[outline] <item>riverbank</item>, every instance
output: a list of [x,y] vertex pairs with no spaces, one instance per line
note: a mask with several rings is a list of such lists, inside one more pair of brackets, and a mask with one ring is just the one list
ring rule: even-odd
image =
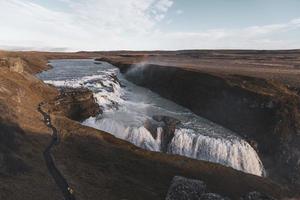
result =
[[[117,139],[111,135],[95,129],[86,127],[71,119],[64,112],[49,107],[50,114],[53,126],[57,129],[61,139],[61,144],[54,149],[54,155],[57,166],[73,189],[76,199],[119,199],[123,198],[130,199],[164,199],[166,195],[172,179],[177,175],[198,179],[205,182],[209,191],[236,199],[254,190],[279,198],[290,195],[290,191],[268,179],[258,177],[247,174],[219,165],[187,158],[145,151],[127,142]],[[44,69],[49,69],[44,59],[52,57],[36,55],[32,57],[27,53],[25,57],[31,61],[25,61],[23,53],[14,53],[13,55],[21,58],[25,65],[3,64],[0,69],[0,102],[2,114],[0,118],[1,126],[1,138],[5,138],[5,143],[1,144],[1,152],[6,158],[1,166],[0,187],[0,197],[6,199],[61,199],[62,195],[49,174],[42,155],[43,151],[51,139],[51,133],[42,121],[43,117],[37,110],[38,104],[43,101],[50,102],[55,102],[59,94],[58,90],[44,83],[33,76],[33,74]],[[34,57],[37,56],[43,65],[34,65],[37,61]]]

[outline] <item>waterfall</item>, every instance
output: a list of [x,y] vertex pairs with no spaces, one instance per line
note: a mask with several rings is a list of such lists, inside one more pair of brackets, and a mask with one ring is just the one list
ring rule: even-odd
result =
[[[196,159],[217,163],[242,171],[259,176],[264,176],[265,172],[262,164],[256,152],[246,141],[233,137],[229,139],[220,137],[217,138],[194,133],[194,130],[182,128],[183,129],[176,129],[172,140],[168,147],[168,153],[181,155]],[[137,127],[131,127],[123,124],[112,119],[105,118],[97,121],[95,118],[90,118],[82,124],[89,126],[111,133],[117,137],[128,141],[144,149],[152,151],[161,151],[161,137],[163,133],[163,129],[160,127],[157,128],[157,137],[155,140],[150,132],[143,126]]]
[[229,139],[220,137],[216,138],[197,134],[191,129],[176,129],[175,135],[170,144],[168,149],[168,153],[182,155],[193,158],[222,164],[223,165],[231,167],[235,169],[260,176],[264,176],[265,172],[262,163],[259,158],[255,150],[245,141],[238,138],[231,138]]
[[[97,118],[91,117],[83,122],[83,125],[89,126],[112,134],[117,137],[121,139],[126,140],[144,149],[152,151],[160,151],[160,141],[153,138],[151,134],[145,127],[141,126],[139,127],[127,126],[123,124],[112,119],[104,118],[100,120],[95,119]],[[158,128],[158,134],[161,134],[162,130],[161,128]]]
[[[121,139],[129,141],[135,145],[150,151],[161,151],[161,144],[164,132],[163,127],[156,127],[156,138],[143,126],[146,120],[152,119],[152,115],[169,115],[181,121],[184,126],[175,130],[174,136],[168,146],[167,153],[172,154],[176,154],[196,159],[217,163],[252,174],[260,176],[264,176],[265,172],[261,161],[254,149],[245,141],[237,137],[230,131],[216,124],[197,116],[188,110],[164,99],[148,90],[137,86],[122,79],[126,84],[125,88],[121,87],[119,80],[117,79],[118,71],[115,67],[106,63],[97,66],[93,66],[93,61],[81,61],[79,66],[76,67],[75,61],[69,61],[71,67],[66,68],[65,74],[60,73],[66,62],[56,61],[50,64],[55,68],[56,64],[59,68],[57,75],[50,70],[44,73],[49,75],[44,77],[45,82],[56,86],[79,87],[84,87],[93,91],[95,99],[104,111],[102,116],[96,117],[92,117],[84,121],[83,125],[89,126],[112,134]],[[86,69],[87,74],[82,73],[82,69]],[[79,71],[82,76],[78,76]]]
[[127,131],[126,131],[128,135],[126,139],[127,140],[135,145],[148,150],[153,151],[160,151],[160,149],[159,145],[155,139],[153,138],[151,134],[145,127],[142,126],[138,128],[132,127],[127,129]]
[[43,82],[54,85],[58,87],[70,87],[75,88],[84,87],[89,89],[94,92],[94,96],[96,100],[99,105],[107,110],[115,108],[119,103],[123,101],[122,97],[122,90],[120,84],[116,80],[116,76],[118,72],[116,69],[108,69],[105,71],[101,71],[101,73],[94,75],[85,76],[80,78],[67,79],[63,80],[46,80]]

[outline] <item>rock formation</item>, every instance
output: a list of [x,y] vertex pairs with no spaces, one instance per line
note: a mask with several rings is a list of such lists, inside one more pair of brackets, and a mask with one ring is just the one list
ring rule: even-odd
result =
[[170,187],[167,194],[166,200],[199,200],[206,190],[206,186],[203,182],[199,180],[189,179],[183,177],[177,176],[176,175],[173,179]]
[[[175,176],[172,180],[171,184],[166,197],[166,200],[230,200],[230,198],[221,196],[220,194],[212,193],[207,190],[206,185],[203,181],[193,179],[189,179],[184,177],[179,176]],[[265,194],[255,191],[246,194],[239,198],[237,199],[242,200],[275,200],[275,199]]]
[[[152,135],[154,139],[158,139],[158,137],[160,137],[161,145],[161,151],[166,153],[167,151],[167,149],[171,141],[174,136],[175,130],[178,124],[179,126],[180,122],[180,121],[172,117],[167,116],[155,115],[152,118],[152,120],[147,120],[144,124],[145,128],[149,130]],[[158,135],[158,128],[162,128],[162,130],[161,135]]]
[[73,120],[80,121],[88,118],[89,117],[94,117],[101,113],[102,111],[100,109],[99,105],[96,103],[92,92],[86,89],[78,88],[61,88],[60,91],[60,95],[52,102],[51,103],[49,112],[54,113],[57,115],[60,115],[65,116]]

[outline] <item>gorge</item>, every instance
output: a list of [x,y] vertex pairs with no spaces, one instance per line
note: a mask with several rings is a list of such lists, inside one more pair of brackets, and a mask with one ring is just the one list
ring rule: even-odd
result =
[[[107,63],[100,63],[94,64],[93,60],[55,60],[50,62],[52,69],[40,74],[39,77],[47,83],[62,87],[82,87],[87,88],[93,91],[98,104],[102,107],[103,113],[95,117],[83,121],[83,124],[105,131],[145,149],[153,151],[162,151],[162,145],[167,147],[163,150],[167,153],[182,155],[197,159],[219,163],[242,171],[260,176],[265,174],[263,166],[255,150],[245,141],[240,138],[234,133],[218,125],[197,116],[187,109],[179,106],[142,87],[139,87],[129,82],[119,73],[117,68]],[[156,121],[152,116],[164,116],[165,114],[167,118],[174,118],[180,121],[180,125],[177,125],[171,134],[171,137],[167,143],[162,144],[164,136],[168,128]],[[145,122],[152,123],[156,131],[152,133],[145,126]]]
[[[77,199],[165,199],[173,180],[183,177],[199,180],[205,184],[205,196],[212,196],[216,194],[233,199],[246,199],[255,196],[265,196],[281,199],[297,196],[297,169],[298,147],[297,132],[298,120],[297,79],[293,79],[293,69],[287,80],[292,82],[284,83],[250,74],[246,77],[242,67],[239,75],[225,75],[221,73],[209,72],[200,68],[196,70],[191,64],[195,56],[209,57],[210,53],[203,51],[195,53],[173,52],[88,52],[66,53],[30,52],[0,52],[0,109],[2,113],[0,117],[0,158],[0,199],[62,199],[62,194],[50,175],[42,155],[51,140],[51,133],[44,121],[43,115],[37,111],[40,102],[45,102],[43,109],[51,118],[51,124],[57,131],[60,143],[52,148],[52,154],[57,168],[63,176]],[[174,58],[178,65],[188,59],[190,64],[185,67],[174,65]],[[245,54],[255,55],[255,53],[241,51],[243,63],[247,61]],[[226,62],[227,53],[214,51],[212,53],[224,54],[222,60]],[[274,60],[283,53],[272,54]],[[237,60],[240,52],[235,52]],[[47,84],[37,78],[43,79]],[[293,53],[287,52],[292,57]],[[228,52],[232,56],[234,52]]]

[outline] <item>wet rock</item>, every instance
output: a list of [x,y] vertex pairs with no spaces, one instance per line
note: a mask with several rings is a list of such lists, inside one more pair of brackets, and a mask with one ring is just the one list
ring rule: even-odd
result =
[[277,200],[269,196],[256,191],[254,191],[249,193],[248,194],[241,198],[241,200]]
[[84,84],[89,84],[94,85],[95,84],[99,84],[103,87],[107,87],[103,84],[103,81],[99,79],[92,79],[94,80],[89,80],[84,82]]
[[166,125],[162,122],[159,122],[152,119],[147,119],[144,123],[144,127],[150,132],[154,139],[157,139],[157,130],[159,127],[163,127]]
[[119,79],[118,79],[116,74],[113,74],[109,75],[110,79],[115,83],[121,85]]
[[200,180],[190,179],[178,176],[175,176],[173,179],[170,187],[167,194],[166,200],[197,200],[201,199],[201,196],[205,193],[206,187],[206,185],[201,181]]
[[161,136],[161,151],[166,152],[167,152],[168,146],[172,139],[173,139],[175,130],[177,126],[178,125],[180,124],[180,120],[176,119],[172,117],[166,116],[156,115],[152,117],[154,121],[155,120],[157,122],[163,123],[162,129],[163,127],[163,132]]
[[157,121],[160,122],[164,122],[166,124],[172,124],[176,125],[180,123],[180,120],[177,119],[169,116],[158,115],[154,115],[152,118]]

